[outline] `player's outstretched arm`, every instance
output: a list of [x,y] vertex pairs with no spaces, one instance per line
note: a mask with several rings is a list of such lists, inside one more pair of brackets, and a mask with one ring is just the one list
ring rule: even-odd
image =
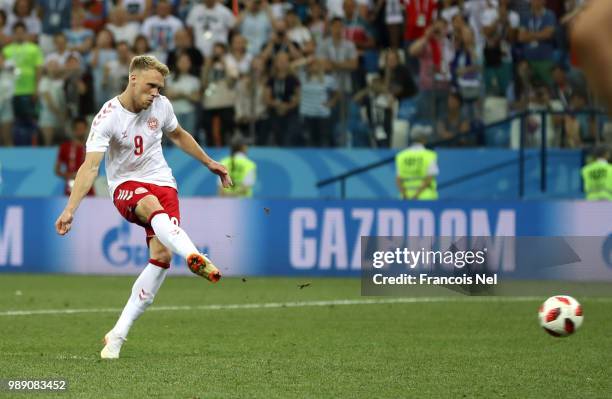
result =
[[176,129],[168,134],[169,137],[174,144],[183,151],[202,163],[213,173],[219,176],[223,187],[226,188],[232,186],[232,181],[226,168],[221,164],[209,157],[192,136],[179,125],[178,125]]
[[585,73],[590,87],[605,103],[610,114],[612,114],[612,63],[612,48],[609,43],[612,33],[612,26],[609,21],[612,17],[612,3],[608,0],[592,0],[569,20],[571,41],[579,57],[581,67]]
[[104,152],[87,152],[83,163],[76,174],[74,185],[66,207],[58,218],[55,224],[57,234],[64,235],[70,230],[74,214],[80,203],[91,189],[98,174],[100,164],[104,155]]

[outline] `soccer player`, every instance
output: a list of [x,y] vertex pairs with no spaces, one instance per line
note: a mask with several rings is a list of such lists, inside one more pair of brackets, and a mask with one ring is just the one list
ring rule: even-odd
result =
[[67,205],[57,220],[55,226],[58,234],[64,235],[70,231],[74,215],[81,201],[91,188],[98,173],[100,162],[106,152],[105,163],[110,192],[114,203],[120,214],[129,221],[145,228],[150,255],[149,263],[134,283],[131,295],[115,326],[104,336],[105,346],[100,353],[103,359],[116,359],[134,321],[150,306],[166,275],[173,252],[183,256],[192,272],[214,282],[221,278],[221,274],[212,262],[199,252],[184,230],[179,227],[180,217],[176,182],[163,156],[161,143],[162,135],[166,134],[177,147],[201,162],[213,173],[219,176],[224,187],[232,186],[232,182],[225,167],[210,158],[190,135],[178,123],[169,100],[159,93],[169,72],[167,67],[152,56],[137,56],[132,59],[129,70],[129,80],[126,89],[118,96],[106,102],[103,107],[93,120],[86,146],[86,155],[83,165],[79,168]]

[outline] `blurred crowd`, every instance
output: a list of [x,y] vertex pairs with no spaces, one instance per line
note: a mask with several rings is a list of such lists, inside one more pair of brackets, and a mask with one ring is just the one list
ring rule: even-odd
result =
[[120,93],[126,85],[131,56],[152,53],[171,68],[163,94],[171,100],[180,123],[204,146],[226,146],[235,134],[250,138],[255,145],[284,146],[378,147],[403,146],[409,142],[410,130],[418,129],[432,140],[451,146],[494,145],[481,128],[488,123],[528,110],[548,110],[554,114],[529,116],[524,125],[535,141],[544,122],[550,126],[546,138],[555,146],[578,147],[602,141],[603,117],[583,111],[593,108],[592,100],[568,43],[566,26],[561,22],[582,0],[232,0],[219,0],[0,0],[0,141],[5,145],[55,145],[71,136],[75,119],[91,119],[106,100]]

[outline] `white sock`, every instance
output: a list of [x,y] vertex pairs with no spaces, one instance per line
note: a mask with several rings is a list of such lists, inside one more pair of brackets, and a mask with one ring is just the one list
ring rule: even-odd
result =
[[191,254],[199,252],[185,231],[170,221],[168,214],[164,213],[158,213],[149,221],[157,237],[162,244],[173,252],[185,258]]
[[136,280],[133,286],[131,295],[126,305],[113,330],[119,337],[126,338],[131,327],[134,322],[153,302],[155,296],[163,282],[167,273],[167,269],[149,263]]

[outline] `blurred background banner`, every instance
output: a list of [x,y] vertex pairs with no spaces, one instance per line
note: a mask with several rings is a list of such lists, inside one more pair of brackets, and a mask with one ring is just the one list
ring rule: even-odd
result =
[[[317,188],[317,182],[359,167],[393,157],[397,150],[385,149],[304,149],[254,148],[249,150],[249,156],[257,165],[257,182],[254,188],[254,196],[258,198],[335,198],[339,196],[339,183]],[[440,195],[446,199],[513,199],[519,196],[519,177],[518,152],[510,149],[438,149]],[[2,163],[2,183],[0,187],[0,196],[43,197],[64,194],[64,181],[55,175],[51,166],[55,161],[57,150],[52,148],[0,148],[0,159]],[[548,149],[546,159],[548,187],[546,194],[540,193],[540,154],[538,149],[526,149],[524,156],[524,198],[580,198],[584,196],[578,176],[583,163],[582,151],[569,149]],[[164,154],[178,183],[181,196],[206,196],[215,195],[217,191],[216,176],[211,174],[197,162],[176,148],[165,148]],[[397,198],[398,194],[394,182],[395,164],[391,162],[349,178],[346,183],[346,198],[386,199]],[[220,159],[228,155],[228,149],[206,149],[214,159]]]
[[[593,268],[550,277],[574,280],[612,280],[612,202],[589,203],[580,201],[468,201],[406,202],[391,200],[251,200],[204,198],[181,199],[182,224],[201,251],[209,254],[227,275],[360,276],[360,240],[362,236],[419,236],[496,237],[504,236],[589,237],[588,256],[597,260]],[[148,259],[143,230],[122,220],[108,199],[86,198],[78,211],[73,229],[66,238],[54,233],[54,221],[66,203],[64,198],[36,199],[0,199],[0,272],[37,272],[83,274],[137,274]],[[182,260],[174,258],[171,273],[189,274]],[[516,278],[535,277],[523,271]]]

